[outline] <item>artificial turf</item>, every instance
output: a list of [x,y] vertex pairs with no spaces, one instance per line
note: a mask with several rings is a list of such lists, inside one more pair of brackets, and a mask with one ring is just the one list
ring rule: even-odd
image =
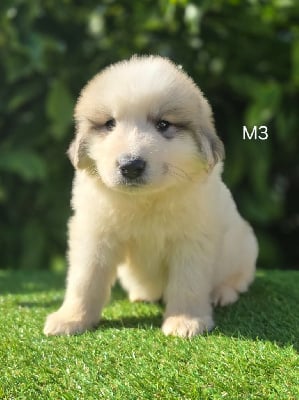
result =
[[0,271],[0,399],[71,399],[127,399],[131,400],[156,399],[299,399],[299,272],[259,271],[251,290],[232,306],[214,311],[217,327],[213,332],[189,340],[163,336],[159,328],[162,321],[163,308],[160,304],[129,303],[123,291],[117,286],[113,291],[111,302],[104,310],[103,319],[98,329],[79,336],[65,337],[45,337],[42,332],[44,320],[47,314],[59,306],[63,297],[64,275],[49,272],[13,271]]

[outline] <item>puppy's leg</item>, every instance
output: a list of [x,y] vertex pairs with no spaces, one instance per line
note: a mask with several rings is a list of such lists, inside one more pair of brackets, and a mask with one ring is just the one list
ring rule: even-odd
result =
[[[164,272],[166,272],[162,269],[154,268],[144,268],[144,264],[139,266],[133,263],[132,260],[127,260],[126,264],[121,264],[118,268],[118,277],[123,288],[128,292],[129,298],[131,302],[141,301],[154,302],[160,300],[162,297],[165,279]],[[156,264],[156,260],[154,260],[154,265]]]
[[202,247],[194,243],[194,246],[187,244],[179,249],[181,253],[175,252],[171,260],[169,272],[169,279],[165,294],[166,308],[162,329],[165,334],[183,337],[191,337],[197,334],[200,334],[213,328],[212,309],[210,302],[210,281],[209,277],[210,267],[210,261],[209,256],[204,254]]
[[212,304],[223,306],[233,303],[239,298],[239,294],[247,291],[254,278],[255,272],[255,265],[258,252],[258,247],[256,239],[251,229],[248,224],[243,222],[239,226],[235,227],[226,233],[221,254],[217,263],[216,264],[216,277],[211,295]]
[[44,328],[44,334],[49,335],[73,334],[82,332],[94,326],[98,323],[101,310],[110,294],[110,290],[115,274],[115,269],[117,252],[117,248],[112,246],[111,242],[101,236],[97,231],[95,224],[91,224],[85,221],[85,226],[77,217],[73,217],[70,222],[69,243],[69,261],[70,265],[68,273],[67,286],[65,298],[63,303],[59,310],[49,315]]

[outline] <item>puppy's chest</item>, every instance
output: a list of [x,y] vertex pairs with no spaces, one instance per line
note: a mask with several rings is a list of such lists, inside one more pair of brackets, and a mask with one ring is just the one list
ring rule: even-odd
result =
[[162,206],[155,207],[150,205],[147,207],[141,207],[136,204],[136,207],[131,206],[127,208],[123,207],[118,208],[114,208],[112,213],[106,213],[107,223],[110,227],[110,231],[118,238],[119,242],[130,248],[131,251],[155,254],[156,253],[162,254],[168,251],[171,246],[178,246],[191,237],[194,238],[200,234],[201,217],[199,219],[200,210],[194,207],[191,207],[185,204],[181,205],[174,202],[164,202]]
[[131,237],[128,241],[124,243],[125,256],[129,260],[130,264],[134,265],[141,266],[146,269],[159,268],[163,265],[168,257],[169,249],[171,246],[169,240],[161,235],[155,236],[140,235],[139,237]]
[[172,220],[167,223],[161,215],[151,215],[141,216],[134,212],[131,216],[122,220],[119,226],[118,234],[127,252],[131,254],[142,254],[143,257],[158,255],[162,257],[167,250],[171,243],[175,241],[179,231],[177,224]]
[[180,231],[177,216],[172,216],[166,213],[152,213],[142,214],[135,211],[119,219],[119,233],[124,241],[130,240],[140,246],[158,247],[167,241],[171,240],[178,236]]

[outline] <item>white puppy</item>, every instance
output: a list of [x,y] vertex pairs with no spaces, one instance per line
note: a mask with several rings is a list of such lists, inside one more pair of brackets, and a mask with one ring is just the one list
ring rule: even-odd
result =
[[191,79],[167,59],[151,56],[137,57],[112,65],[94,77],[82,91],[75,112],[77,127],[76,137],[69,148],[69,155],[76,170],[74,182],[72,203],[74,214],[69,223],[69,267],[65,299],[60,309],[47,317],[44,331],[47,335],[79,333],[93,327],[98,323],[102,309],[109,297],[111,287],[117,274],[131,301],[143,300],[148,301],[163,299],[166,305],[162,329],[165,334],[190,337],[213,328],[212,304],[225,305],[236,301],[240,292],[246,291],[254,276],[257,253],[257,243],[251,228],[240,216],[229,191],[221,180],[222,162],[224,152],[222,143],[215,133],[210,106],[202,93]]

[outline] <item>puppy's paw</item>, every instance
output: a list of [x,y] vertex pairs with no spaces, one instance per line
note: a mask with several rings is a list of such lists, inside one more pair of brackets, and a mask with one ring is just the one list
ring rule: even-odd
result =
[[47,317],[43,332],[46,336],[59,335],[69,335],[82,333],[87,330],[95,326],[97,323],[91,323],[79,318],[73,317],[75,316],[70,316],[65,313],[61,311],[58,311],[51,314]]
[[239,293],[233,288],[225,285],[221,285],[223,286],[220,286],[215,289],[214,290],[212,294],[212,302],[215,306],[219,305],[220,306],[225,306],[233,303],[237,301],[239,297]]
[[165,335],[169,335],[181,337],[186,338],[190,338],[196,335],[201,334],[210,330],[214,327],[214,323],[212,317],[209,316],[201,318],[194,318],[183,315],[176,316],[171,316],[166,318],[162,326],[162,330]]

